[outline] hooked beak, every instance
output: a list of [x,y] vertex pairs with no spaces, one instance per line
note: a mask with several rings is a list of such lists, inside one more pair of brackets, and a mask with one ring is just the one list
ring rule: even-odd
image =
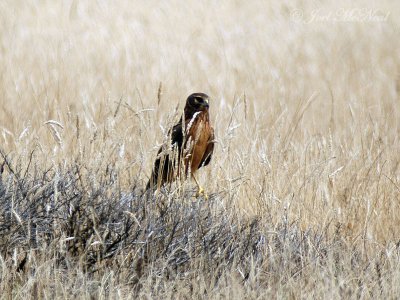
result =
[[205,99],[203,103],[202,102],[202,106],[204,109],[208,109],[209,107],[209,103],[208,99]]

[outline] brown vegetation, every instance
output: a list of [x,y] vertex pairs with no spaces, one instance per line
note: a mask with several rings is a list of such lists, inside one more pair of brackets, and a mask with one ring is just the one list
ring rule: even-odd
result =
[[[399,134],[400,130],[400,60],[399,5],[395,1],[338,3],[290,3],[255,1],[248,3],[231,1],[179,3],[175,2],[97,1],[61,1],[4,1],[0,3],[0,298],[156,298],[161,299],[237,298],[400,298]],[[163,189],[158,194],[142,193],[159,146],[166,139],[167,129],[178,120],[187,95],[198,90],[211,95],[210,110],[217,141],[211,164],[198,172],[199,180],[211,197],[208,201],[195,197],[196,185],[189,181]]]

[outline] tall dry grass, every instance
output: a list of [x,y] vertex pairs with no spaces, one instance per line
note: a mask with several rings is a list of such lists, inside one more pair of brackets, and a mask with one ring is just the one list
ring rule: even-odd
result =
[[[111,298],[359,298],[399,298],[399,252],[400,232],[399,198],[400,62],[400,5],[394,1],[346,1],[306,2],[238,1],[198,2],[74,1],[1,1],[0,6],[0,162],[2,166],[0,232],[0,293],[2,298]],[[197,90],[211,94],[211,118],[216,131],[217,144],[211,165],[199,171],[199,178],[211,195],[209,203],[193,197],[193,183],[154,195],[141,196],[157,150],[181,112],[187,95]]]

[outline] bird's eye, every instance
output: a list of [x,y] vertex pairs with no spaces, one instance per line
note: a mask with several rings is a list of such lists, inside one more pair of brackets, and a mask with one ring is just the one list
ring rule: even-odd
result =
[[199,98],[194,98],[196,104],[200,103],[201,102]]

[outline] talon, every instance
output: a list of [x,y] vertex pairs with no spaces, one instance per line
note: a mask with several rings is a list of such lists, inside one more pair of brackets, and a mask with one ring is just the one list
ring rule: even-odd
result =
[[208,196],[205,192],[204,188],[200,186],[199,187],[197,194],[196,192],[196,197],[202,196],[207,200],[208,200]]

